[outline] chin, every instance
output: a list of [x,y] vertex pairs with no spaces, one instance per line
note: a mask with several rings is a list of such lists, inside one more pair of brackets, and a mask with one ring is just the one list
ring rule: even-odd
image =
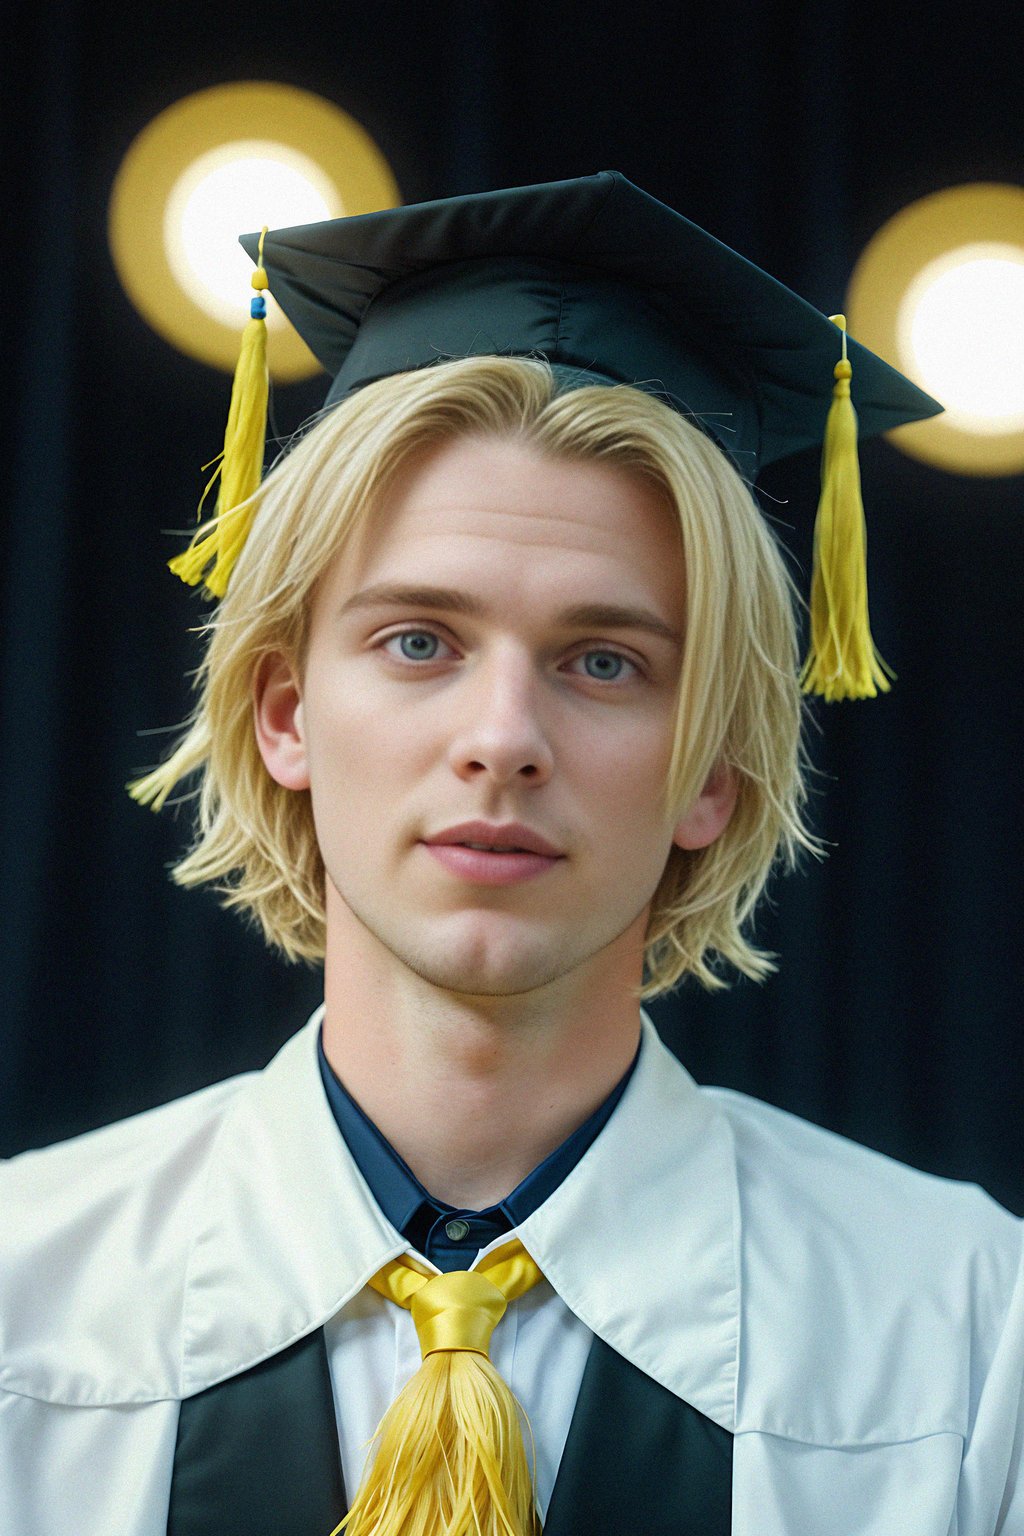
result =
[[519,948],[516,953],[499,953],[484,946],[474,946],[471,953],[461,946],[441,943],[436,947],[426,948],[412,945],[388,946],[395,957],[421,979],[443,990],[468,996],[513,996],[532,992],[557,980],[580,963],[580,957],[562,950],[556,954],[546,947]]
[[[633,928],[645,926],[645,912],[589,931],[583,921],[567,924],[564,917],[558,922],[514,919],[509,913],[466,911],[430,918],[423,915],[382,910],[378,902],[358,903],[351,892],[346,896],[339,893],[342,909],[364,937],[421,980],[441,990],[467,997],[515,997],[535,992],[577,971],[600,970],[621,966],[608,951],[617,949]],[[642,934],[640,938],[637,964],[642,963]]]
[[584,963],[589,953],[580,943],[578,934],[553,933],[494,931],[492,924],[456,923],[427,924],[418,932],[405,928],[400,934],[383,927],[375,930],[375,938],[405,967],[424,981],[443,990],[467,996],[509,997],[529,993],[552,983]]

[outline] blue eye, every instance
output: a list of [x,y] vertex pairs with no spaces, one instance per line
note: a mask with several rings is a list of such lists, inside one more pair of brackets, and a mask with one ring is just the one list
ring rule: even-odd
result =
[[437,636],[427,631],[407,631],[391,638],[399,641],[401,653],[405,658],[416,661],[435,659],[440,642]]
[[616,651],[592,650],[582,654],[582,658],[587,675],[595,680],[608,681],[617,680],[622,674],[622,668],[634,665]]
[[414,634],[402,634],[401,638],[402,656],[406,656],[413,662],[430,662],[438,652],[438,636],[434,634],[429,634],[424,630],[419,630]]

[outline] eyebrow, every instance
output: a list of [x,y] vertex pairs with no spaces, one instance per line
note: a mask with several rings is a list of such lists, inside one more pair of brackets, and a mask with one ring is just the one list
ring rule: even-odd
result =
[[[461,590],[431,586],[411,586],[384,583],[368,587],[350,597],[338,611],[339,618],[355,611],[380,606],[394,606],[455,613],[474,618],[486,617],[488,607],[479,599]],[[580,603],[564,609],[556,616],[556,623],[567,628],[630,629],[640,631],[668,641],[678,648],[682,647],[682,634],[646,608],[606,603]]]

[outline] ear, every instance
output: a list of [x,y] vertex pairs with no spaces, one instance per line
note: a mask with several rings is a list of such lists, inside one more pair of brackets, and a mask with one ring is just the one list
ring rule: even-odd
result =
[[711,772],[700,794],[681,819],[677,822],[673,836],[673,843],[682,849],[695,850],[707,847],[719,837],[729,823],[735,808],[738,792],[738,781],[734,769],[720,762]]
[[280,653],[274,652],[262,657],[255,671],[253,682],[254,729],[260,754],[271,777],[283,787],[294,790],[309,789],[310,781],[300,685],[290,662]]

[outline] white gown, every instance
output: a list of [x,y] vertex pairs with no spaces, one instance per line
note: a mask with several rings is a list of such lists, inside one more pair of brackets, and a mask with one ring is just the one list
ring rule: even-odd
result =
[[[642,1015],[641,1057],[617,1109],[572,1173],[517,1230],[547,1282],[510,1308],[495,1332],[494,1357],[528,1410],[538,1443],[538,1493],[542,1511],[556,1473],[592,1334],[733,1434],[733,1536],[1024,1536],[1024,1290],[1021,1224],[977,1187],[927,1176],[739,1093],[698,1087]],[[243,1075],[120,1123],[0,1164],[0,1531],[5,1536],[164,1536],[180,1401],[326,1327],[346,1487],[356,1488],[367,1434],[417,1360],[410,1315],[363,1290],[368,1277],[407,1246],[378,1209],[339,1135],[320,1081],[315,1045],[320,1009],[262,1072]]]

